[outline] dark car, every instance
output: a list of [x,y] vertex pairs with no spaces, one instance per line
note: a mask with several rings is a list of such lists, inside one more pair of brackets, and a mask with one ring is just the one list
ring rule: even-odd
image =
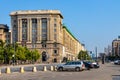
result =
[[83,61],[85,62],[83,62],[84,64],[86,69],[89,70],[94,67],[92,63],[90,62]]
[[96,62],[91,63],[93,64],[94,68],[99,68],[101,66]]

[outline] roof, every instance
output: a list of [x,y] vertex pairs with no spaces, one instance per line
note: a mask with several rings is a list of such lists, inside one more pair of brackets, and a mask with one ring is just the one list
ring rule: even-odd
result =
[[8,29],[8,26],[4,24],[0,24],[0,28],[7,29]]
[[4,24],[0,24],[0,29],[4,29],[6,32],[6,30],[9,31],[9,27],[8,26]]
[[58,10],[17,10],[19,11],[14,11],[10,13],[10,16],[19,15],[25,15],[26,14],[28,15],[37,14],[35,15],[39,14],[37,15],[48,14],[55,14],[60,15],[61,18],[63,18],[63,17],[60,11]]
[[78,41],[76,38],[70,31],[65,25],[63,25],[63,29],[64,27],[68,33],[76,40]]

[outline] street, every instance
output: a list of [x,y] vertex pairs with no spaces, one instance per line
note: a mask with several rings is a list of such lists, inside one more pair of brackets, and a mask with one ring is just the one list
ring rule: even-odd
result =
[[27,72],[23,73],[15,72],[9,74],[3,73],[1,74],[0,79],[1,80],[120,80],[120,65],[115,65],[111,63],[107,63],[105,64],[101,64],[100,68],[98,69],[91,69],[90,71],[88,70],[80,72],[68,71],[59,72],[55,71],[50,71],[42,72],[44,71],[32,72]]

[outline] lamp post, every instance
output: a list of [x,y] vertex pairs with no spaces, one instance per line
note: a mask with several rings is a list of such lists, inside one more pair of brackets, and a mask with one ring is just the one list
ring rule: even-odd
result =
[[98,61],[97,56],[97,47],[95,47],[96,57],[96,61]]
[[15,38],[14,40],[14,49],[13,60],[13,67],[15,64]]

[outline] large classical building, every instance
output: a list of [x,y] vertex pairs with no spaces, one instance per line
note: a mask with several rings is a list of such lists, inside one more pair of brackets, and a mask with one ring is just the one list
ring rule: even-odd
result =
[[75,60],[77,57],[78,52],[81,50],[85,50],[83,45],[82,47],[81,43],[72,35],[72,34],[62,23],[62,21],[63,17],[59,10],[28,10],[24,11],[15,11],[10,13],[11,18],[12,34],[12,43],[16,42],[20,45],[25,46],[32,50],[33,49],[37,49],[40,53],[42,56],[42,57],[41,61],[54,62],[58,62],[66,60],[66,59],[71,60]]
[[9,27],[8,26],[4,24],[0,24],[0,40],[4,41],[2,42],[10,43],[11,40],[10,39]]
[[118,36],[118,38],[113,40],[112,43],[112,55],[115,56],[119,56],[120,58],[120,36]]

